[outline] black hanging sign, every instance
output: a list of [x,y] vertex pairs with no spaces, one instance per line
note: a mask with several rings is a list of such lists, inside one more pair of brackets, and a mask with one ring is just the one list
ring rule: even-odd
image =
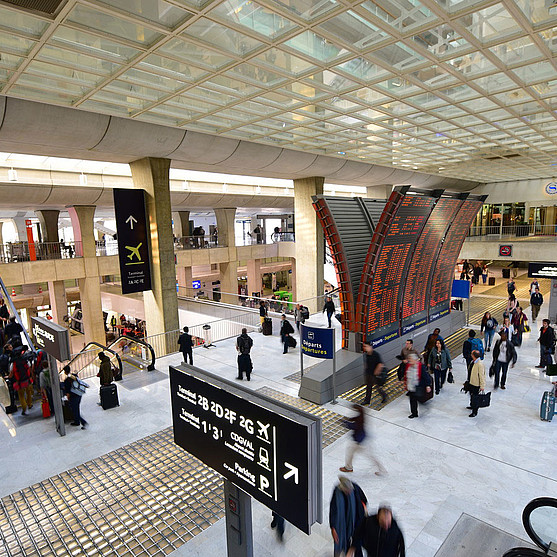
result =
[[119,260],[122,288],[122,294],[151,290],[151,273],[148,230],[145,200],[145,191],[141,189],[123,189],[115,188],[113,191],[115,211]]

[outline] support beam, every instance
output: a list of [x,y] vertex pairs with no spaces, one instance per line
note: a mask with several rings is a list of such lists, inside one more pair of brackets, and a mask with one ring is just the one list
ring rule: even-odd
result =
[[39,221],[43,242],[59,243],[59,237],[58,220],[60,211],[56,210],[36,210],[35,213]]
[[324,177],[310,177],[294,180],[294,204],[296,247],[296,262],[297,266],[296,279],[296,288],[297,300],[302,302],[313,314],[322,304],[322,298],[316,298],[323,295],[324,289],[324,238],[322,229],[312,204],[312,196],[323,194]]
[[61,281],[48,281],[48,287],[51,310],[51,314],[55,322],[63,326],[67,326],[67,322],[63,319],[68,315],[67,306],[67,300],[64,281],[60,280]]
[[176,267],[176,274],[178,286],[178,295],[183,296],[193,296],[196,294],[193,290],[192,283],[193,279],[192,272],[192,266],[188,267]]
[[173,221],[174,234],[178,237],[183,237],[190,236],[191,234],[189,221],[190,217],[190,211],[177,211],[172,213]]
[[367,192],[367,198],[374,199],[388,199],[392,193],[393,185],[391,184],[386,184],[382,185],[369,186],[366,188]]
[[237,294],[238,290],[238,279],[237,277],[238,261],[227,261],[229,262],[219,263],[220,281],[220,289],[222,293],[221,302],[231,304],[236,304],[239,297],[229,294]]
[[262,292],[261,264],[261,259],[251,259],[247,261],[247,284],[248,296],[252,296],[252,292]]
[[236,208],[223,208],[214,210],[217,222],[218,236],[218,245],[222,246],[235,247],[235,218]]
[[[134,187],[146,190],[147,214],[150,227],[150,251],[152,259],[152,290],[144,292],[144,301],[147,331],[149,335],[161,334],[179,329],[174,249],[171,219],[171,209],[169,183],[170,160],[161,158],[145,158],[130,163]],[[176,347],[168,347],[175,351]]]
[[70,217],[74,234],[75,247],[76,255],[88,258],[96,257],[96,245],[94,233],[94,216],[96,208],[94,205],[77,205],[73,206],[69,206],[68,210]]

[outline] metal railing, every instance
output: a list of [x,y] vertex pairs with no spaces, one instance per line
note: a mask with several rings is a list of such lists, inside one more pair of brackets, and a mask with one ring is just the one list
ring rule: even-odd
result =
[[10,243],[0,244],[0,262],[5,263],[9,263],[25,261],[41,260],[64,259],[77,257],[81,257],[81,242],[68,242],[64,243],[56,242],[27,242],[21,241]]
[[243,237],[237,241],[237,245],[247,245],[266,244],[268,245],[281,242],[295,242],[295,234],[291,232],[280,232],[271,234],[270,239],[263,234],[258,235],[252,233]]
[[[194,338],[195,346],[209,346],[214,342],[232,338],[240,335],[242,328],[246,328],[250,331],[258,330],[260,323],[259,315],[255,313],[247,313],[243,312],[226,318],[209,321],[203,324],[195,325],[189,327],[189,332]],[[182,331],[180,330],[174,330],[163,333],[147,336],[144,340],[153,347],[155,353],[157,358],[178,352],[178,339]]]
[[110,239],[112,240],[108,240],[100,241],[96,243],[96,256],[110,256],[118,254],[118,241]]
[[[86,345],[84,349],[71,357],[68,363],[73,373],[78,374],[81,379],[94,377],[98,374],[100,363],[98,356],[100,352],[104,352],[109,356],[111,363],[122,372],[123,367],[121,358],[117,351],[111,348],[95,342],[91,342]],[[64,366],[61,364],[60,369]]]
[[485,227],[479,226],[471,227],[467,238],[471,240],[478,239],[483,239],[490,237],[494,239],[510,238],[533,237],[545,237],[550,240],[557,239],[557,225],[512,224],[514,225],[502,226],[498,225]]
[[226,244],[218,239],[218,236],[212,235],[197,235],[193,236],[184,236],[175,238],[174,243],[175,250],[181,250],[200,249],[220,247],[226,247]]

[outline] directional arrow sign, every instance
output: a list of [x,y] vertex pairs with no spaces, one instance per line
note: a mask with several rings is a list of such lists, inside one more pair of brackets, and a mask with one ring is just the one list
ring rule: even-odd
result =
[[125,222],[129,224],[132,230],[133,230],[134,226],[134,223],[137,223],[137,221],[131,214]]
[[299,472],[298,468],[292,465],[287,462],[284,463],[287,468],[290,470],[286,472],[283,477],[284,479],[288,479],[293,476],[294,476],[294,480],[295,484],[298,484],[298,472]]

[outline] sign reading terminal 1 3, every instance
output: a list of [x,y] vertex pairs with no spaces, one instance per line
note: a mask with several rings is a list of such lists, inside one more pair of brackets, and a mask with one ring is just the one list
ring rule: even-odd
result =
[[273,400],[256,392],[241,387],[191,366],[184,365],[177,368],[170,367],[171,396],[175,442],[253,497],[308,534],[313,523],[321,521],[322,507],[321,440],[321,422],[319,418]]

